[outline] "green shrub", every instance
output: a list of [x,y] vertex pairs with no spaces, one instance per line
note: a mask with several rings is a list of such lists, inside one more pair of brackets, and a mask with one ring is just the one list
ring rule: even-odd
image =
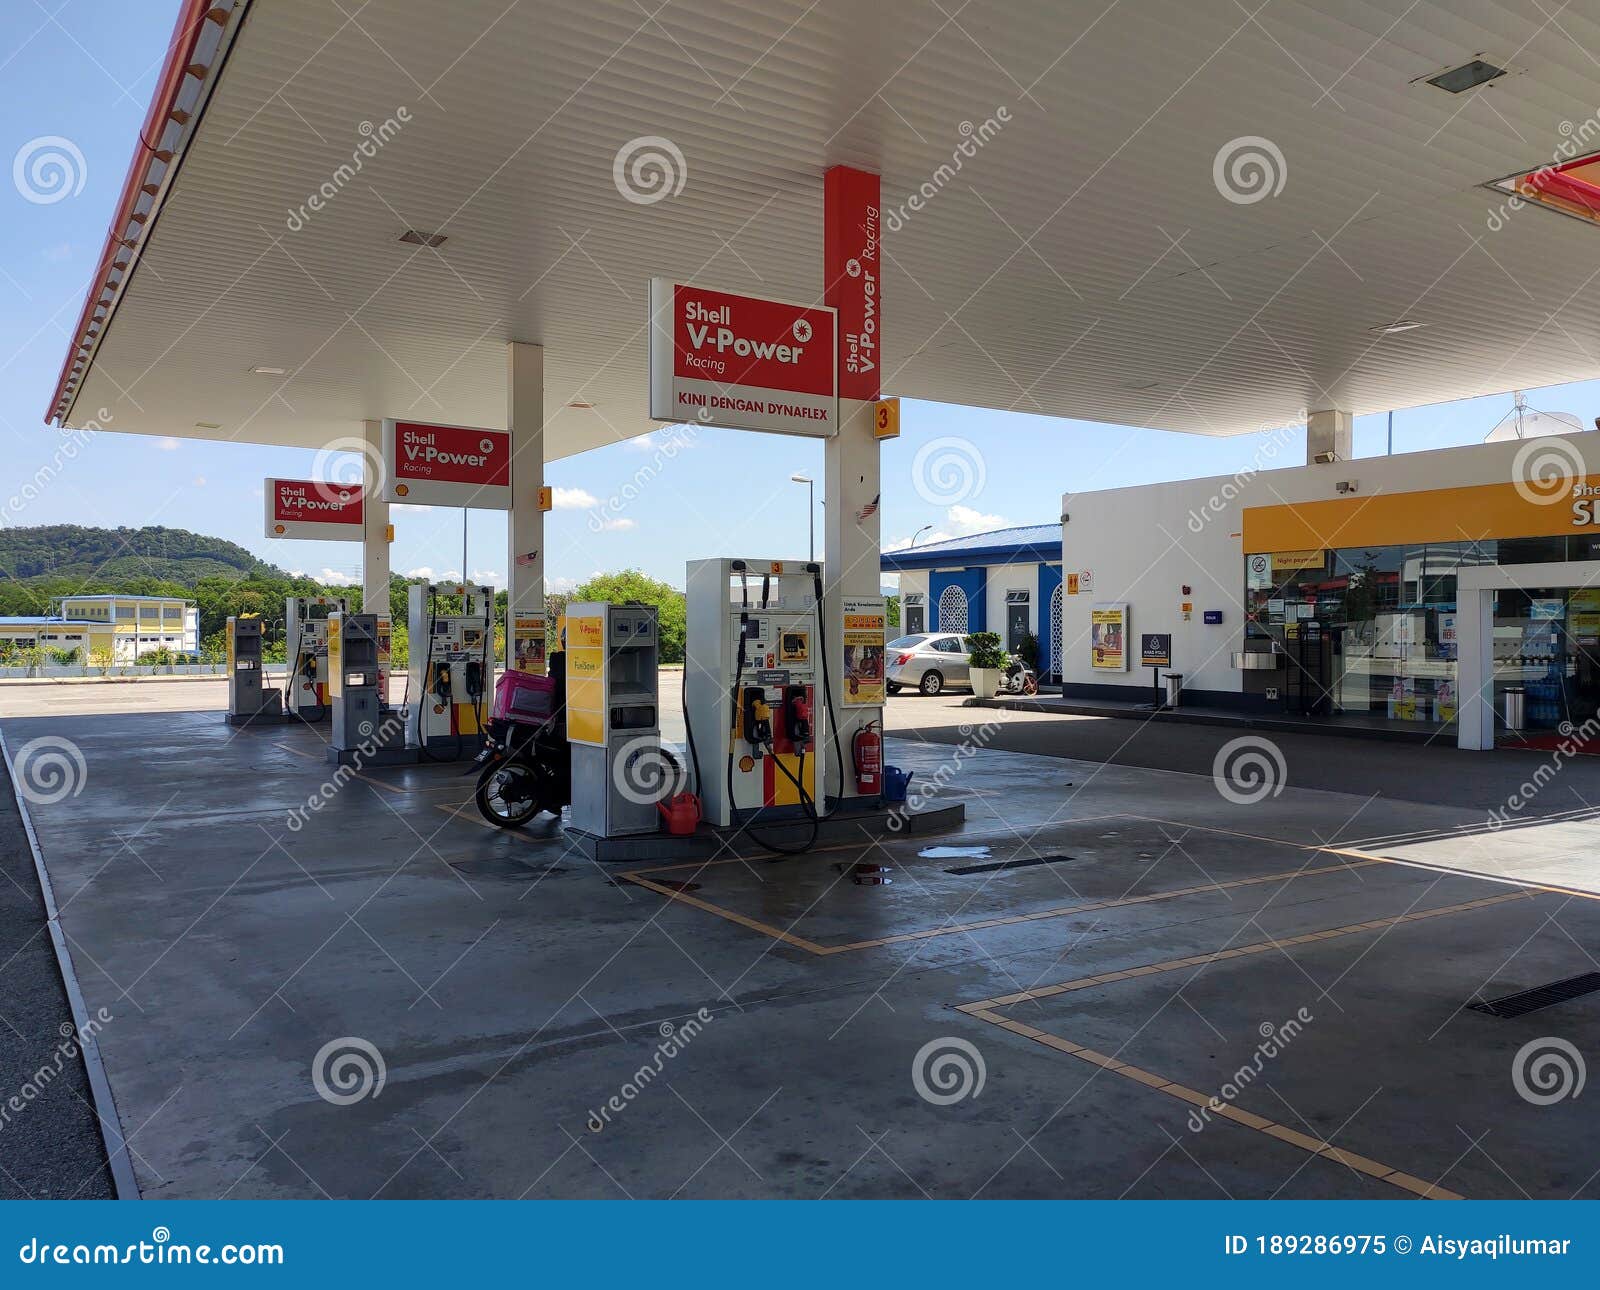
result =
[[969,651],[968,660],[970,667],[985,669],[1003,669],[1006,663],[1006,654],[1001,645],[1001,639],[998,634],[991,632],[978,632],[966,636],[963,641]]

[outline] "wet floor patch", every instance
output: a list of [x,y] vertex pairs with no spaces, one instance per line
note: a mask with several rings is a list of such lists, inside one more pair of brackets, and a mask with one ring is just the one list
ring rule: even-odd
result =
[[920,858],[935,859],[986,859],[991,853],[992,848],[987,845],[971,845],[969,846],[933,846],[922,849],[917,853]]

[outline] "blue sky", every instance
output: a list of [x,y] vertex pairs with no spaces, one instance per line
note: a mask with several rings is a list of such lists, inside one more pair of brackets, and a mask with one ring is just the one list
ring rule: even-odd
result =
[[[69,140],[81,155],[68,196],[45,205],[29,201],[11,184],[0,184],[0,207],[7,236],[0,243],[0,497],[8,496],[50,456],[57,433],[41,423],[160,63],[176,0],[70,0],[55,16],[32,0],[11,0],[0,15],[0,163],[48,136]],[[903,436],[883,450],[883,530],[885,545],[901,544],[925,524],[946,535],[1055,519],[1063,492],[1232,472],[1252,463],[1263,435],[1222,439],[909,402],[903,410]],[[756,557],[803,554],[807,539],[806,488],[787,481],[799,472],[822,481],[822,446],[814,441],[704,430],[625,511],[628,526],[594,532],[589,507],[615,493],[649,457],[647,444],[622,444],[553,464],[547,475],[563,505],[549,517],[546,542],[549,586],[561,590],[599,570],[632,567],[681,586],[685,560],[732,552]],[[164,524],[231,539],[285,568],[352,579],[360,573],[356,544],[268,542],[262,535],[261,478],[310,474],[312,452],[105,433],[11,523]],[[1402,452],[1479,442],[1511,405],[1510,394],[1396,413],[1393,447]],[[463,565],[460,511],[397,512],[393,567],[400,573],[459,571]],[[981,455],[983,486],[955,509],[925,500],[911,485],[917,451],[949,435],[972,441]],[[506,565],[505,520],[499,512],[472,513],[465,571],[503,585]],[[1600,381],[1527,393],[1534,408],[1575,412],[1586,426],[1600,409]],[[1385,418],[1379,414],[1356,421],[1356,454],[1369,457],[1385,451]],[[1298,440],[1276,453],[1283,466],[1304,461]]]

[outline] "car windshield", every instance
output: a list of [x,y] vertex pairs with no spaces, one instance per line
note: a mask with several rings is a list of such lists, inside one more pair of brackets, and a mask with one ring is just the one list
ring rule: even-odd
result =
[[896,649],[904,649],[913,648],[927,640],[928,635],[910,635],[895,639],[889,642],[887,648]]

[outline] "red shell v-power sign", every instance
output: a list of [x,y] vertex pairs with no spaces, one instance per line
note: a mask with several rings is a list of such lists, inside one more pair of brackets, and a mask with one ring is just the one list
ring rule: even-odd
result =
[[813,436],[832,436],[838,429],[836,318],[831,308],[740,295],[656,278],[650,284],[650,415],[655,420]]
[[387,419],[382,424],[385,477],[384,497],[390,502],[509,510],[511,503],[511,434],[505,431]]
[[362,540],[364,519],[363,490],[359,484],[343,484],[327,481],[278,479],[270,477],[264,480],[265,513],[265,536],[273,539],[331,540]]
[[824,176],[824,301],[836,309],[839,322],[839,395],[844,398],[868,401],[881,397],[881,367],[880,176],[845,166],[834,166]]

